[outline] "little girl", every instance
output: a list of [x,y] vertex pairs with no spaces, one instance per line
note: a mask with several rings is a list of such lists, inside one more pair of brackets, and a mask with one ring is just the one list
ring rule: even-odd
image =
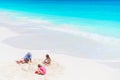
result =
[[46,70],[45,67],[41,66],[43,65],[38,64],[38,68],[35,72],[35,74],[44,75],[46,74]]

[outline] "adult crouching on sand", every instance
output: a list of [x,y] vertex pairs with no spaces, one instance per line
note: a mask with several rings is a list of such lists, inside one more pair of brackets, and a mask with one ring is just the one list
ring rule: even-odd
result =
[[18,64],[23,63],[21,64],[27,63],[31,63],[32,61],[32,56],[30,52],[29,52],[24,56],[25,57],[20,60],[16,61],[17,63]]

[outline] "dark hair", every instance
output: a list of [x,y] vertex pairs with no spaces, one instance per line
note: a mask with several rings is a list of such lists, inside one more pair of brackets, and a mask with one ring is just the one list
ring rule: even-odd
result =
[[38,67],[41,67],[41,64],[38,64]]
[[50,58],[48,54],[45,55],[47,56],[45,57]]

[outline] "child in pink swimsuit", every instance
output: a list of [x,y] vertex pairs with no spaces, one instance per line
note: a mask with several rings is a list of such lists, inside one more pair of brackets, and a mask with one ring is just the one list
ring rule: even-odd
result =
[[35,74],[44,75],[46,74],[46,70],[45,67],[41,66],[43,65],[38,64],[38,68],[35,72]]

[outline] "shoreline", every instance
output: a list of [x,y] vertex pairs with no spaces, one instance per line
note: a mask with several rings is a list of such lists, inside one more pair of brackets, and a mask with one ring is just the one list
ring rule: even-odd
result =
[[[47,23],[47,26],[50,26],[46,28],[50,28],[52,26],[56,26],[63,27],[63,28],[58,28],[59,31],[61,29],[61,31],[66,32],[67,32],[67,30],[65,31],[66,30],[63,31],[64,28],[65,29],[69,28],[68,29],[69,31],[72,30],[73,30],[72,32],[76,34],[75,32],[76,32],[78,28],[80,30],[79,28],[77,27],[81,27],[81,31],[80,32],[80,34],[85,35],[87,35],[91,34],[90,37],[98,36],[99,37],[103,38],[103,37],[107,39],[111,39],[116,41],[119,40],[120,42],[120,38],[119,35],[115,36],[111,36],[115,34],[109,35],[108,34],[110,34],[110,32],[108,31],[109,33],[107,34],[105,35],[104,33],[98,33],[96,32],[99,27],[103,27],[102,28],[104,27],[103,25],[110,26],[111,27],[112,27],[111,25],[116,26],[120,24],[116,21],[98,20],[94,19],[80,18],[80,20],[76,18],[75,19],[75,20],[74,19],[74,17],[71,17],[71,22],[59,23],[60,22],[64,22],[64,20],[59,17],[61,16],[52,16],[53,18],[53,20],[48,18],[52,17],[50,16],[52,15],[46,15],[48,14],[44,15],[45,14],[40,15],[31,14],[28,12],[20,11],[10,10],[4,9],[6,10],[2,10],[1,9],[0,14],[2,17],[0,18],[8,18],[8,20],[11,20],[11,24],[16,25],[14,22],[14,18],[17,23],[18,20],[18,23],[20,19],[21,22],[16,24],[20,24],[20,25],[25,27],[26,26],[21,24],[23,23],[27,23],[31,24],[29,23],[39,24],[34,26],[33,24],[34,27],[39,28],[39,27],[37,26],[42,24],[43,27],[46,27],[46,25]],[[78,22],[75,24],[73,23],[73,24],[69,24],[74,21],[80,21],[82,21],[81,24],[76,24],[78,23]],[[112,32],[111,33],[112,33],[116,31],[117,32],[118,32],[120,31],[115,28],[110,28],[114,31]],[[89,28],[90,25],[92,28],[92,26],[96,28],[94,28],[93,27],[93,31],[90,29],[86,30],[88,29],[84,29],[87,28]],[[87,24],[87,23],[91,22],[93,24],[94,24],[95,21],[96,23],[96,25]],[[56,22],[54,21],[55,19],[56,18],[59,20]],[[51,29],[56,29],[57,31],[57,28],[55,27]],[[102,29],[100,28],[101,31],[99,31],[97,32],[102,32]],[[108,30],[109,30],[109,28],[109,27],[108,28],[108,29],[104,29],[107,31]],[[70,17],[67,17],[68,19],[65,20],[69,20],[69,18]],[[66,18],[65,15],[63,18]],[[104,24],[102,25],[101,25],[100,23]],[[95,26],[99,26],[98,28]],[[83,26],[82,23],[83,23],[84,23]],[[110,25],[109,25],[107,24],[112,24]],[[85,27],[86,28],[82,28],[83,27]],[[95,32],[94,29],[96,30]],[[57,23],[58,21],[58,25]],[[88,37],[90,36],[86,36]],[[46,17],[47,16],[49,17]],[[59,21],[60,20],[62,21]],[[86,22],[86,25],[85,24]],[[77,28],[74,28],[75,27]]]
[[[59,54],[61,54],[61,53],[73,56],[76,56],[82,58],[96,59],[100,60],[98,59],[105,60],[120,60],[119,57],[120,57],[119,52],[120,52],[119,47],[106,44],[103,44],[93,40],[85,38],[82,36],[76,36],[69,34],[57,31],[53,31],[48,29],[41,28],[41,29],[37,31],[39,31],[38,35],[37,33],[33,33],[37,30],[36,29],[32,31],[33,30],[31,28],[32,33],[30,33],[28,28],[22,31],[27,32],[27,29],[28,31],[28,33],[23,33],[25,34],[19,33],[19,35],[18,36],[14,36],[3,40],[2,43],[3,43],[10,46],[22,49],[39,50],[49,50],[55,52]],[[114,52],[117,52],[115,55]]]

